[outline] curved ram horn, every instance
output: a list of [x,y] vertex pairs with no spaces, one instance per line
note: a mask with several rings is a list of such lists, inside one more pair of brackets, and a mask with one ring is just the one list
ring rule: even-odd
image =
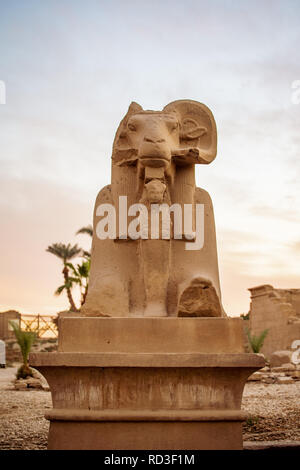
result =
[[215,121],[212,113],[208,107],[201,103],[191,100],[177,100],[164,107],[163,112],[170,113],[175,112],[179,119],[181,128],[180,139],[180,146],[178,150],[178,155],[187,155],[192,153],[197,156],[197,163],[208,164],[212,162],[216,156],[217,150],[217,133]]

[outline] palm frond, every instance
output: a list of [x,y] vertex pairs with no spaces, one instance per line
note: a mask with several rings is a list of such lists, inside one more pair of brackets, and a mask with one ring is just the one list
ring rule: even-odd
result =
[[82,256],[88,260],[91,258],[91,252],[89,251],[83,250]]
[[70,242],[66,245],[62,243],[55,243],[47,247],[46,251],[58,257],[65,263],[75,257],[80,255],[82,253],[82,249],[76,244],[72,246],[71,246]]
[[263,330],[258,336],[254,335],[253,336],[248,328],[247,327],[246,331],[249,343],[253,352],[255,353],[259,353],[264,343],[264,341],[267,335],[269,330],[267,329]]
[[55,292],[55,295],[58,296],[61,294],[66,287],[65,285],[62,285],[58,287]]
[[70,285],[71,283],[70,287],[72,287],[72,283],[74,282],[75,283],[80,283],[80,277],[69,277]]
[[90,260],[89,260],[81,262],[81,265],[77,264],[77,269],[80,276],[84,278],[88,278],[90,269]]
[[92,237],[93,235],[93,229],[92,225],[88,225],[88,226],[83,227],[76,232],[76,234],[87,234]]
[[69,267],[73,272],[75,276],[78,276],[78,272],[75,267],[72,263],[65,263],[65,266]]
[[36,339],[36,334],[32,332],[22,331],[20,327],[16,322],[12,321],[9,322],[12,327],[16,337],[19,346],[21,350],[22,355],[24,364],[27,364],[28,358],[29,353],[33,344]]

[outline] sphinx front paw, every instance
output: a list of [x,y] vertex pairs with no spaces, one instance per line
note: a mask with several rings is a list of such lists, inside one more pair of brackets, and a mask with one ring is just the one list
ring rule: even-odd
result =
[[220,301],[212,282],[206,279],[199,277],[193,279],[186,289],[185,288],[180,297],[178,305],[177,315],[180,317],[222,317],[222,309]]

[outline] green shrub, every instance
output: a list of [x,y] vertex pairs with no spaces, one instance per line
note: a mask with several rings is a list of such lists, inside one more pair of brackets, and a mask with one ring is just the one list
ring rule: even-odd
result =
[[246,421],[246,425],[251,426],[251,427],[256,425],[257,424],[258,424],[260,418],[258,417],[260,416],[249,416]]
[[246,314],[244,313],[240,315],[240,319],[241,318],[244,320],[249,320],[250,318],[250,312],[249,312]]
[[18,369],[16,374],[16,378],[18,379],[23,378],[21,379],[25,379],[28,377],[33,377],[33,373],[32,369],[28,366],[25,366],[23,363]]
[[249,329],[247,327],[246,331],[249,343],[251,348],[254,353],[259,353],[264,343],[264,341],[267,335],[269,330],[267,329],[262,331],[259,336],[252,335]]
[[32,332],[22,331],[19,325],[13,321],[9,322],[12,327],[18,344],[21,350],[23,360],[23,364],[21,366],[18,370],[16,375],[18,380],[20,378],[25,378],[33,375],[31,370],[28,364],[28,357],[32,346],[36,339],[36,334]]

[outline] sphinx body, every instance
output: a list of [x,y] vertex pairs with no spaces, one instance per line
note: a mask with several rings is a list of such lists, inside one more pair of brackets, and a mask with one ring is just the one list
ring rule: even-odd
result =
[[[217,135],[213,113],[204,105],[191,100],[179,100],[169,104],[161,111],[145,111],[136,103],[131,104],[117,131],[113,146],[111,184],[103,188],[97,196],[94,213],[91,267],[89,290],[82,312],[88,316],[191,316],[216,317],[225,316],[221,301],[214,217],[212,204],[209,194],[204,190],[195,186],[195,164],[208,164],[216,157]],[[178,205],[182,210],[182,231],[185,226],[184,211],[188,206],[193,208],[191,224],[195,230],[196,206],[204,207],[203,228],[204,242],[201,249],[186,249],[187,238],[193,245],[193,229],[190,238],[185,231],[180,238],[175,234],[174,223],[168,237],[163,236],[164,228],[160,225],[157,239],[121,237],[120,217],[124,219],[120,202],[125,195],[128,207],[142,203],[150,215],[152,205]],[[97,236],[97,226],[100,219],[98,207],[104,204],[111,204],[116,210],[116,237],[101,239]]]

